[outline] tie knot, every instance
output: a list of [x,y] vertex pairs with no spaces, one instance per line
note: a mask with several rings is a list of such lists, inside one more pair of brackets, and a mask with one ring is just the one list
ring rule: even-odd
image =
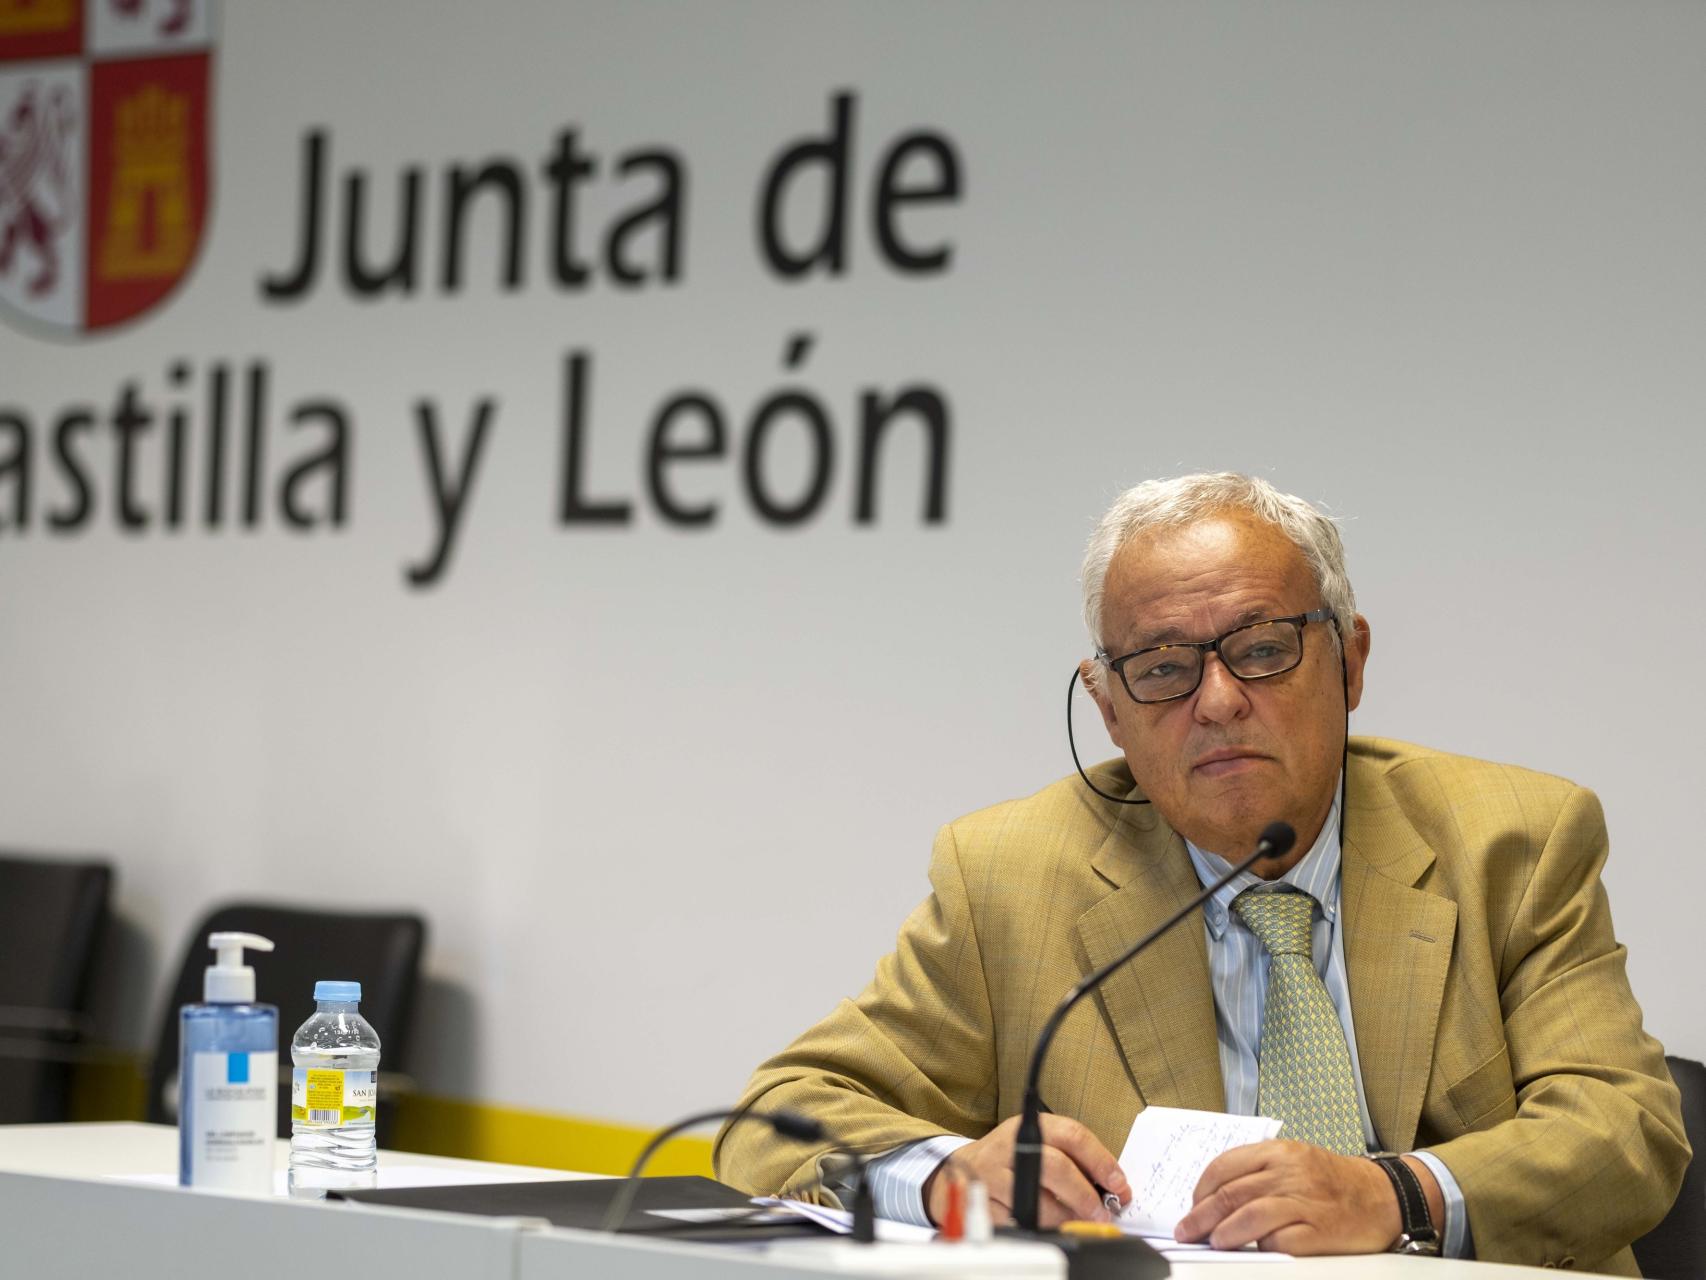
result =
[[1314,898],[1307,893],[1250,889],[1240,894],[1231,905],[1271,955],[1290,954],[1311,955],[1311,927]]

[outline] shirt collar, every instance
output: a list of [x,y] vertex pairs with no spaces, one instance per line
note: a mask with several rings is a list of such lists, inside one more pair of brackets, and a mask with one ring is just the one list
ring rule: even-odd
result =
[[[1226,930],[1232,902],[1240,893],[1251,887],[1285,885],[1309,894],[1320,904],[1324,917],[1330,922],[1336,921],[1340,887],[1339,791],[1336,786],[1332,806],[1320,833],[1310,851],[1277,881],[1265,881],[1247,869],[1203,904],[1205,915],[1211,934],[1218,940]],[[1217,881],[1231,869],[1232,863],[1218,855],[1201,849],[1187,840],[1186,847],[1200,883],[1206,888]]]

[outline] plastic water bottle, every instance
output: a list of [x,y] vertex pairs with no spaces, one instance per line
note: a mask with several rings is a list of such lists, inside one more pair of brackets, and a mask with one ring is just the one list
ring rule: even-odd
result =
[[376,1087],[381,1043],[372,1026],[359,1014],[360,983],[344,981],[319,981],[315,987],[316,1012],[296,1032],[292,1041],[292,1134],[288,1184],[291,1197],[320,1198],[329,1190],[372,1188],[377,1184]]

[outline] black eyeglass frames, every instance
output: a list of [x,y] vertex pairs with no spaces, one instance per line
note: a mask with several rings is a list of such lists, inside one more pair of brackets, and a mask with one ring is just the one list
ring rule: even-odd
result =
[[1104,650],[1096,654],[1119,678],[1133,700],[1139,703],[1159,703],[1187,696],[1200,686],[1208,651],[1215,652],[1232,675],[1241,680],[1257,680],[1279,675],[1298,667],[1303,657],[1303,632],[1308,623],[1335,621],[1334,611],[1324,607],[1306,613],[1245,624],[1209,641],[1173,643],[1144,648],[1110,660]]

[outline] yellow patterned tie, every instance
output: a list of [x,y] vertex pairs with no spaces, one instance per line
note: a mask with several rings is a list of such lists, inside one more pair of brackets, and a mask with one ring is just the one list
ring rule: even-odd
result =
[[1232,906],[1271,955],[1259,1054],[1258,1112],[1284,1122],[1280,1136],[1309,1142],[1341,1154],[1363,1155],[1365,1147],[1350,1058],[1341,1022],[1312,960],[1311,917],[1315,899],[1306,893],[1250,889],[1239,895]]

